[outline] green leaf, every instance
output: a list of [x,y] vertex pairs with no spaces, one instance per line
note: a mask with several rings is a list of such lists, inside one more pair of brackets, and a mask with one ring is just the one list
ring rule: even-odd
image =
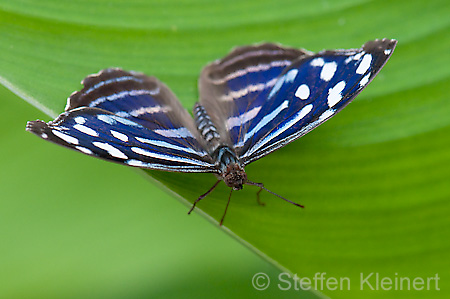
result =
[[[255,199],[257,188],[247,187],[242,191],[234,192],[223,229],[242,243],[281,269],[311,279],[318,273],[326,272],[325,277],[349,278],[352,287],[335,291],[325,287],[319,291],[332,298],[413,298],[418,297],[441,298],[449,295],[450,263],[448,256],[450,245],[450,190],[448,182],[450,175],[450,104],[448,93],[450,75],[449,4],[444,0],[420,1],[334,1],[330,3],[314,1],[232,1],[212,3],[208,1],[130,1],[90,1],[0,1],[0,81],[15,93],[53,117],[63,110],[67,96],[80,88],[78,82],[88,74],[113,65],[157,76],[177,94],[186,108],[192,107],[198,96],[196,82],[200,69],[208,62],[223,56],[234,46],[263,41],[273,41],[314,51],[323,49],[360,47],[367,40],[385,37],[398,39],[398,46],[388,64],[356,101],[336,117],[296,142],[249,166],[246,170],[251,181],[263,182],[270,190],[307,206],[303,211],[267,193],[261,194],[266,207],[258,206]],[[184,174],[147,171],[146,176],[157,180],[174,191],[184,203],[193,201],[212,186],[215,180],[212,175]],[[438,274],[440,291],[433,290],[371,290],[367,285],[361,291],[360,280],[373,272],[393,280],[397,277],[431,277]],[[215,223],[222,216],[230,190],[223,184],[199,204],[199,212]],[[89,170],[104,163],[73,153],[73,159],[84,163]],[[303,293],[319,297],[320,293]],[[272,277],[274,289],[276,277]]]

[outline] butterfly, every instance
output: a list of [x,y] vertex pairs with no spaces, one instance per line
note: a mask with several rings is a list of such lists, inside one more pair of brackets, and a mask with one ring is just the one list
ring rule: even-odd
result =
[[105,69],[82,80],[84,88],[75,92],[68,98],[65,111],[54,120],[47,123],[39,120],[27,122],[27,130],[44,139],[91,156],[135,167],[168,171],[214,173],[218,179],[212,187],[195,201],[189,212],[222,181],[231,188],[230,195],[220,225],[223,223],[233,190],[241,190],[245,184],[260,187],[257,198],[263,189],[297,206],[302,206],[266,189],[263,184],[250,181],[244,169],[249,164],[301,137],[335,115],[353,100],[377,74],[391,56],[397,41],[389,39],[367,41],[360,49],[338,50],[327,50],[316,53],[269,43],[237,47],[223,58],[209,64],[202,70],[199,81],[199,101],[193,108],[193,117],[182,106],[172,91],[158,79],[141,73],[114,68]]

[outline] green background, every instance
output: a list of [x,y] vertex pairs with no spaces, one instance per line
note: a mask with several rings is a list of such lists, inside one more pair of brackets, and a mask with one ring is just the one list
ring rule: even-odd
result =
[[[2,87],[0,129],[2,166],[0,173],[0,297],[10,298],[113,297],[227,297],[231,296],[363,298],[444,298],[450,296],[450,220],[450,103],[448,93],[450,73],[450,4],[446,1],[222,1],[111,1],[1,0],[0,5],[0,81],[17,95]],[[255,199],[256,188],[249,187],[234,193],[224,227],[218,228],[216,221],[222,216],[229,190],[223,185],[199,205],[198,213],[186,217],[188,204],[215,183],[212,175],[143,172],[101,161],[46,143],[25,132],[26,121],[37,119],[49,120],[64,110],[66,96],[80,88],[79,80],[105,67],[117,66],[157,76],[175,92],[185,107],[190,109],[198,97],[196,85],[199,72],[206,63],[223,56],[234,46],[264,41],[271,41],[315,51],[325,49],[358,47],[368,40],[383,37],[398,39],[399,43],[390,61],[368,88],[342,113],[298,141],[249,166],[247,172],[251,180],[264,182],[269,189],[307,206],[300,210],[266,193],[261,195],[266,207],[257,206]],[[360,275],[378,271],[382,277],[426,277],[438,274],[440,291],[376,291],[359,288]],[[326,272],[327,277],[350,277],[351,290],[281,291],[276,287],[279,270],[311,278],[317,273]],[[273,281],[266,291],[256,291],[250,282],[256,272],[266,272]]]

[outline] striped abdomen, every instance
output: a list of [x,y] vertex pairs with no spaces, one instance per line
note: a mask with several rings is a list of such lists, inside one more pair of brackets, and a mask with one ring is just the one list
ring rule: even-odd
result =
[[193,110],[196,124],[199,131],[202,136],[207,142],[211,147],[213,149],[220,144],[220,136],[215,126],[212,122],[204,107],[197,102]]

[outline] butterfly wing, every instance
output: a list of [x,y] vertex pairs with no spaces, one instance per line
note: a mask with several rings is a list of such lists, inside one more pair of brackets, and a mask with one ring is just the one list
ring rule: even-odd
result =
[[276,83],[279,76],[295,60],[308,54],[307,51],[283,47],[274,44],[267,43],[258,45],[238,47],[225,57],[208,65],[203,69],[199,80],[200,104],[205,108],[215,125],[223,141],[231,146],[238,144],[242,141],[243,135],[251,119],[257,115],[269,93]]
[[52,122],[32,121],[27,124],[27,129],[42,138],[89,155],[120,163],[143,168],[185,172],[216,172],[212,159],[204,149],[204,145],[196,129],[191,116],[180,104],[173,93],[162,83],[155,78],[132,72],[128,72],[118,69],[106,69],[95,75],[89,76],[83,80],[84,88],[80,91],[74,93],[69,97],[65,112]]
[[244,136],[240,154],[244,165],[256,160],[269,153],[304,135],[336,114],[352,101],[367,85],[377,74],[389,59],[396,44],[395,40],[382,39],[367,42],[359,49],[345,50],[323,51],[311,56],[300,58],[285,70],[270,93],[259,114],[255,117]]
[[245,125],[240,128],[241,132],[234,146],[242,164],[246,165],[304,135],[337,113],[353,100],[379,72],[391,55],[396,45],[396,40],[382,39],[367,42],[361,49],[325,51],[314,54],[307,54],[299,57],[283,70],[270,90],[265,92],[262,98],[258,100],[260,104],[259,110]]
[[179,101],[169,88],[155,77],[151,77],[141,73],[125,71],[117,68],[109,68],[101,71],[97,74],[90,75],[82,81],[84,88],[80,91],[74,92],[68,99],[65,110],[69,111],[76,108],[83,107],[99,108],[113,113],[119,116],[136,122],[152,130],[165,128],[171,130],[181,128],[186,128],[194,135],[196,140],[181,138],[180,141],[195,147],[200,143],[200,146],[204,146],[203,142],[198,133],[193,120],[189,113],[182,106]]

